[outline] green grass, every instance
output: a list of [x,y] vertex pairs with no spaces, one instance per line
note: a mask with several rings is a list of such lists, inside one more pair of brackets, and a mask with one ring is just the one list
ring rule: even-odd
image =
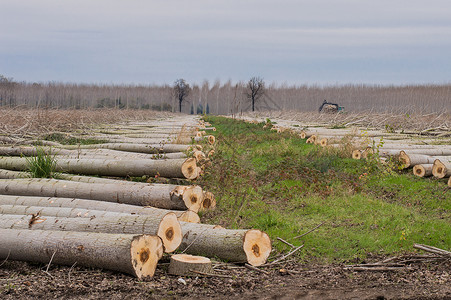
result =
[[[252,124],[220,117],[207,117],[207,121],[217,128],[215,134],[218,140],[212,165],[200,182],[206,189],[213,192],[217,199],[217,210],[202,214],[203,221],[218,224],[230,228],[256,228],[266,231],[272,239],[275,248],[280,251],[288,250],[288,246],[278,241],[277,236],[296,245],[305,243],[306,247],[296,256],[302,259],[317,259],[323,261],[341,261],[361,260],[371,255],[388,255],[413,251],[412,243],[422,243],[449,250],[451,246],[451,197],[450,190],[443,181],[417,178],[406,172],[395,171],[372,160],[366,161],[347,158],[337,150],[327,151],[306,143],[295,136],[285,133],[280,134],[263,128],[263,124]],[[293,238],[322,223],[321,227],[299,239]]]
[[37,147],[37,155],[33,157],[27,157],[26,159],[28,163],[28,167],[32,177],[37,178],[50,178],[54,175],[56,164],[55,156],[50,153],[46,153],[44,149]]

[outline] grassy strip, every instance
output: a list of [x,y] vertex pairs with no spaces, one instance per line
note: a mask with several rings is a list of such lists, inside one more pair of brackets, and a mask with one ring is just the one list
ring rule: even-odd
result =
[[[206,189],[214,192],[218,202],[217,210],[202,215],[203,221],[231,228],[257,228],[266,231],[271,237],[277,250],[287,250],[288,246],[277,241],[277,236],[297,245],[305,242],[306,248],[297,255],[302,258],[316,258],[327,261],[350,261],[363,259],[369,255],[387,255],[406,251],[411,252],[413,243],[424,243],[449,250],[451,243],[451,196],[449,188],[442,182],[432,179],[419,179],[409,174],[393,171],[391,166],[382,165],[374,160],[351,160],[338,150],[324,150],[318,146],[307,144],[299,138],[289,133],[277,133],[263,128],[263,124],[252,124],[220,117],[207,117],[207,121],[217,128],[215,134],[218,142],[213,163],[201,180]],[[319,229],[299,239],[293,238],[324,222]]]
[[62,133],[53,133],[44,137],[44,140],[52,141],[57,142],[64,145],[75,145],[79,144],[82,145],[99,144],[106,143],[109,141],[107,140],[98,139],[90,138],[80,138],[76,137],[68,136]]

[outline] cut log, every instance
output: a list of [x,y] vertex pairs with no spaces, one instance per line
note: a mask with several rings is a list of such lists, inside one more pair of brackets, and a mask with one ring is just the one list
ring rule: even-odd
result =
[[413,174],[419,177],[425,177],[432,176],[432,174],[433,164],[421,164],[419,165],[415,165],[413,168]]
[[173,254],[170,259],[170,263],[168,273],[172,275],[183,276],[198,276],[199,274],[195,272],[211,274],[213,270],[211,260],[208,258],[200,256],[195,256],[187,254]]
[[[413,167],[414,165],[421,164],[433,164],[434,160],[442,158],[442,157],[432,156],[417,154],[409,154],[408,152],[404,151],[400,151],[399,158],[399,160],[402,164],[404,168]],[[451,161],[451,157],[443,157],[443,158],[445,162]]]
[[232,262],[247,262],[255,266],[261,265],[265,263],[271,251],[271,242],[268,235],[262,231],[253,229],[249,230],[235,230],[225,229],[220,226],[180,222],[182,229],[183,239],[179,249],[187,253],[197,255],[203,255],[209,257],[217,257]]
[[85,218],[108,217],[116,217],[122,215],[130,215],[124,213],[105,211],[86,209],[75,208],[57,207],[26,206],[18,205],[5,205],[1,204],[0,207],[0,214],[23,215],[33,215],[52,216],[57,217],[78,218],[76,217]]
[[4,169],[0,169],[0,179],[13,179],[26,178],[30,178],[31,176],[31,174],[27,172],[17,171],[6,170]]
[[31,178],[32,179],[0,179],[0,194],[9,195],[77,198],[129,204],[133,205],[150,206],[165,209],[183,210],[190,209],[196,212],[198,211],[203,200],[203,192],[201,188],[197,186],[181,186],[162,184],[149,184],[141,185],[125,184],[127,185],[76,182],[63,180]]
[[362,158],[361,151],[362,150],[356,149],[352,151],[352,158],[358,160],[360,160]]
[[448,186],[451,187],[451,176],[448,180]]
[[196,160],[198,162],[202,161],[206,159],[206,155],[201,151],[198,150],[193,153],[193,156]]
[[432,172],[433,176],[439,178],[450,177],[451,175],[451,162],[446,162],[439,159],[436,159],[433,164]]
[[204,192],[204,196],[202,204],[199,210],[200,211],[211,210],[215,208],[216,206],[216,201],[214,196],[213,193],[209,192]]
[[[0,147],[0,155],[5,156],[35,156],[39,153],[36,147],[31,147],[19,146],[17,147]],[[46,147],[40,147],[40,150],[44,153],[48,155],[68,155],[72,153],[72,152],[68,150]]]
[[66,265],[76,265],[102,268],[127,273],[142,279],[150,279],[154,274],[158,261],[163,256],[163,247],[160,237],[149,235],[114,234],[86,232],[26,230],[0,229],[2,240],[0,244],[0,259],[4,259],[46,263]]
[[84,145],[65,145],[61,148],[68,149],[75,149],[73,150],[82,149],[98,149],[96,148],[109,149],[123,151],[132,152],[154,154],[161,153],[182,152],[186,151],[191,145],[171,144],[146,144],[124,143],[104,143],[106,144]]
[[317,136],[315,135],[311,135],[306,141],[307,144],[315,144],[317,139]]
[[172,252],[177,249],[182,240],[181,227],[174,213],[169,213],[162,218],[154,218],[151,216],[124,216],[120,215],[111,217],[75,218],[28,215],[2,215],[0,218],[0,228],[5,229],[22,229],[45,230],[88,232],[99,232],[108,233],[143,234],[156,235],[160,237],[163,243],[164,251],[168,253]]
[[[197,175],[196,168],[197,166],[195,158],[181,159],[155,160],[122,160],[100,159],[67,159],[56,157],[56,171],[76,174],[93,175],[107,176],[128,177],[126,176],[134,177],[146,175],[151,176],[160,176],[170,178],[179,178],[196,179]],[[10,157],[0,157],[0,168],[21,171],[25,171],[29,169],[29,163],[26,158]]]
[[127,215],[149,215],[155,218],[161,218],[167,214],[172,212],[175,213],[179,221],[199,223],[200,221],[198,214],[192,211],[176,211],[166,210],[150,207],[146,207],[100,201],[82,199],[70,198],[41,197],[31,196],[18,196],[0,195],[0,204],[3,205],[39,206],[46,207],[60,207],[84,209],[86,210],[94,208],[100,211],[121,213]]

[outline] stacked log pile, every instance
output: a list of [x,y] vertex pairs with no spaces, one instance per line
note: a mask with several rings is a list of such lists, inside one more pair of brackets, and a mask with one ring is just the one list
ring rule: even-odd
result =
[[[441,144],[434,144],[438,140],[430,139],[419,139],[412,135],[390,132],[385,132],[378,130],[364,130],[356,128],[339,128],[335,129],[306,124],[301,125],[297,122],[282,120],[276,120],[276,124],[268,122],[263,126],[280,133],[288,131],[299,136],[301,139],[305,139],[306,143],[318,145],[322,147],[337,148],[341,148],[345,151],[349,151],[349,155],[355,159],[365,159],[371,154],[375,154],[384,162],[390,157],[400,162],[402,168],[412,168],[413,174],[422,177],[433,176],[439,179],[446,178],[448,184],[451,188],[451,141],[445,139]],[[265,122],[264,119],[258,120],[250,119],[246,119],[247,122],[254,123]]]
[[[152,278],[163,253],[172,253],[178,249],[188,254],[203,255],[239,263],[246,262],[256,266],[265,263],[271,250],[271,243],[267,234],[258,230],[232,230],[212,225],[200,224],[199,211],[213,209],[217,203],[213,195],[192,182],[203,174],[203,170],[210,162],[209,156],[213,153],[214,137],[206,135],[207,131],[216,129],[194,118],[166,120],[153,123],[136,123],[111,128],[98,128],[85,137],[108,141],[108,143],[88,145],[64,145],[54,142],[52,147],[42,146],[39,151],[54,158],[58,179],[33,178],[29,172],[29,158],[39,155],[37,148],[24,145],[7,145],[0,147],[0,230],[2,241],[0,245],[0,259],[10,259],[71,265],[75,264],[110,269],[131,274],[141,279]],[[195,260],[204,263],[205,259],[195,259],[189,255],[183,255],[173,260],[178,264],[176,269],[185,269],[179,263],[191,265]],[[123,179],[142,176],[149,178],[148,182],[134,182]],[[187,144],[195,141],[202,141],[204,145]],[[173,183],[161,183],[163,178]]]

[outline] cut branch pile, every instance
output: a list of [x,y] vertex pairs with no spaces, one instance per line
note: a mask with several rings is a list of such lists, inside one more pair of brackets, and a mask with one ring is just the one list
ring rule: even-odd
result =
[[[215,137],[206,135],[206,131],[215,129],[190,117],[152,123],[135,123],[117,127],[99,128],[87,134],[69,134],[73,138],[90,138],[109,141],[110,143],[87,145],[64,145],[59,142],[41,143],[53,145],[38,148],[20,145],[4,145],[0,150],[0,188],[0,233],[2,237],[0,248],[0,259],[8,259],[71,265],[75,264],[115,270],[131,274],[141,279],[151,278],[163,253],[170,253],[178,249],[187,253],[173,259],[175,265],[172,269],[173,274],[211,274],[211,262],[206,258],[188,255],[202,255],[257,266],[265,263],[271,250],[271,242],[267,234],[258,230],[232,230],[212,225],[200,224],[198,211],[214,209],[216,202],[213,194],[192,183],[211,162],[209,157],[214,153]],[[59,179],[35,178],[28,172],[30,161],[23,156],[35,157],[41,154],[54,158],[57,173],[52,173]],[[123,181],[124,177],[142,177],[149,182]],[[162,178],[181,184],[150,183]],[[179,144],[201,140],[205,146]]]

